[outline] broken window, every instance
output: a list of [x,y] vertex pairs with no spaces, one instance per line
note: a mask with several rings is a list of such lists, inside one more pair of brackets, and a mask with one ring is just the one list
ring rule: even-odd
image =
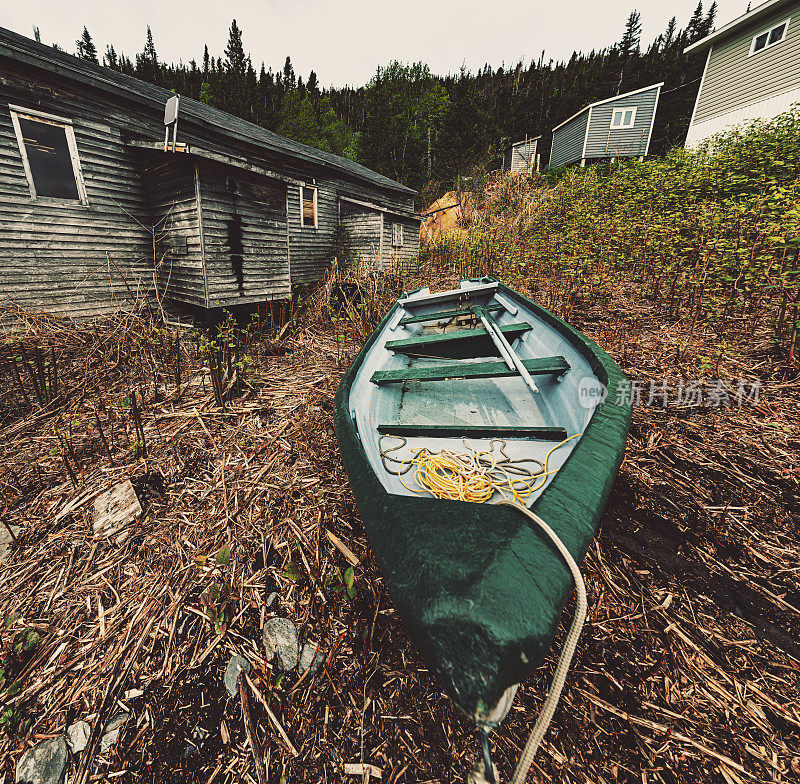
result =
[[392,228],[392,245],[395,247],[403,247],[403,225],[400,223],[393,223]]
[[753,37],[750,53],[751,55],[770,47],[784,40],[788,27],[789,21],[788,19]]
[[69,120],[65,120],[12,111],[12,118],[30,189],[32,198],[52,198],[87,203],[83,185],[73,128]]
[[317,188],[306,186],[301,186],[301,226],[317,228]]
[[612,110],[611,127],[613,129],[617,129],[630,128],[634,127],[637,108],[635,107],[626,107],[624,108],[617,108]]

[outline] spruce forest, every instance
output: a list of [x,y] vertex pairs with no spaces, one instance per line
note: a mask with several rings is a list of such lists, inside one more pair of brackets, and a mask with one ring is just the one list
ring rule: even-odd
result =
[[568,62],[555,62],[543,51],[537,61],[495,66],[487,64],[475,74],[464,69],[444,76],[433,74],[425,63],[380,65],[367,85],[323,88],[325,75],[312,71],[306,76],[296,74],[289,55],[278,69],[254,64],[246,48],[246,34],[233,19],[226,49],[217,56],[205,46],[200,61],[168,65],[159,58],[153,31],[148,26],[143,50],[132,57],[109,44],[101,57],[87,27],[76,43],[77,55],[204,102],[298,141],[357,161],[420,191],[423,200],[451,187],[453,180],[476,167],[490,170],[499,166],[503,146],[527,136],[542,135],[542,162],[549,160],[550,129],[590,102],[662,81],[664,85],[651,144],[651,153],[660,154],[683,142],[702,73],[704,55],[682,53],[685,47],[712,31],[717,9],[715,1],[706,10],[700,1],[684,28],[674,16],[662,34],[648,44],[641,41],[641,14],[631,11],[616,44],[587,53],[574,52]]

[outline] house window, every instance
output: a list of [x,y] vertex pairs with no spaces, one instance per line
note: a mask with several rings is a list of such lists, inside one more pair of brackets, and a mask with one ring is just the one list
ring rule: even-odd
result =
[[72,123],[68,120],[37,112],[11,107],[11,115],[32,198],[46,198],[87,203],[85,191]]
[[403,247],[403,225],[400,223],[392,223],[392,243],[393,247]]
[[790,19],[788,19],[758,34],[753,38],[750,51],[750,55],[754,54],[777,44],[785,39]]
[[317,228],[317,187],[301,186],[301,227]]
[[612,116],[610,125],[611,129],[618,129],[633,128],[634,126],[637,108],[635,107],[624,107],[622,108],[617,108],[612,110]]

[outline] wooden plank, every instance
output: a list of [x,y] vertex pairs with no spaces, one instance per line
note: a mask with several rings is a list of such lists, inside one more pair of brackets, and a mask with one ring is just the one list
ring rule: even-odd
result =
[[[518,375],[516,370],[509,370],[504,362],[481,362],[446,365],[415,367],[391,371],[376,371],[370,380],[377,385],[392,383],[450,380],[511,377]],[[571,368],[563,356],[550,357],[522,360],[530,375],[563,374]]]
[[426,425],[410,424],[382,424],[377,427],[379,433],[383,435],[408,436],[423,436],[444,438],[448,437],[509,438],[529,439],[561,442],[568,437],[565,429],[560,427],[538,426],[495,426],[491,425],[443,424]]
[[[436,312],[423,315],[406,317],[399,323],[402,325],[413,323],[420,323],[442,319],[454,318],[460,316],[472,314],[472,308],[464,308],[460,309],[456,309]],[[491,312],[499,311],[503,310],[503,305],[495,304],[485,308],[486,311]]]
[[[411,356],[467,358],[482,356],[494,356],[498,353],[493,341],[484,326],[463,330],[440,334],[433,334],[386,342],[385,347],[390,350]],[[521,322],[502,326],[500,330],[511,343],[532,328],[529,324]]]

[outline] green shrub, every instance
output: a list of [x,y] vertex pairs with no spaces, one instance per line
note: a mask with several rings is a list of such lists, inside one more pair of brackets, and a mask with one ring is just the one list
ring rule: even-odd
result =
[[551,169],[528,178],[499,176],[488,183],[465,230],[423,250],[429,262],[468,277],[491,273],[514,283],[535,287],[537,279],[563,278],[566,316],[570,302],[586,293],[608,292],[621,282],[634,280],[648,296],[663,296],[674,313],[690,311],[705,319],[727,319],[744,312],[756,315],[778,310],[778,333],[788,322],[800,294],[800,241],[800,108],[767,122],[757,122],[712,139],[697,151],[675,149],[664,157],[565,169]]

